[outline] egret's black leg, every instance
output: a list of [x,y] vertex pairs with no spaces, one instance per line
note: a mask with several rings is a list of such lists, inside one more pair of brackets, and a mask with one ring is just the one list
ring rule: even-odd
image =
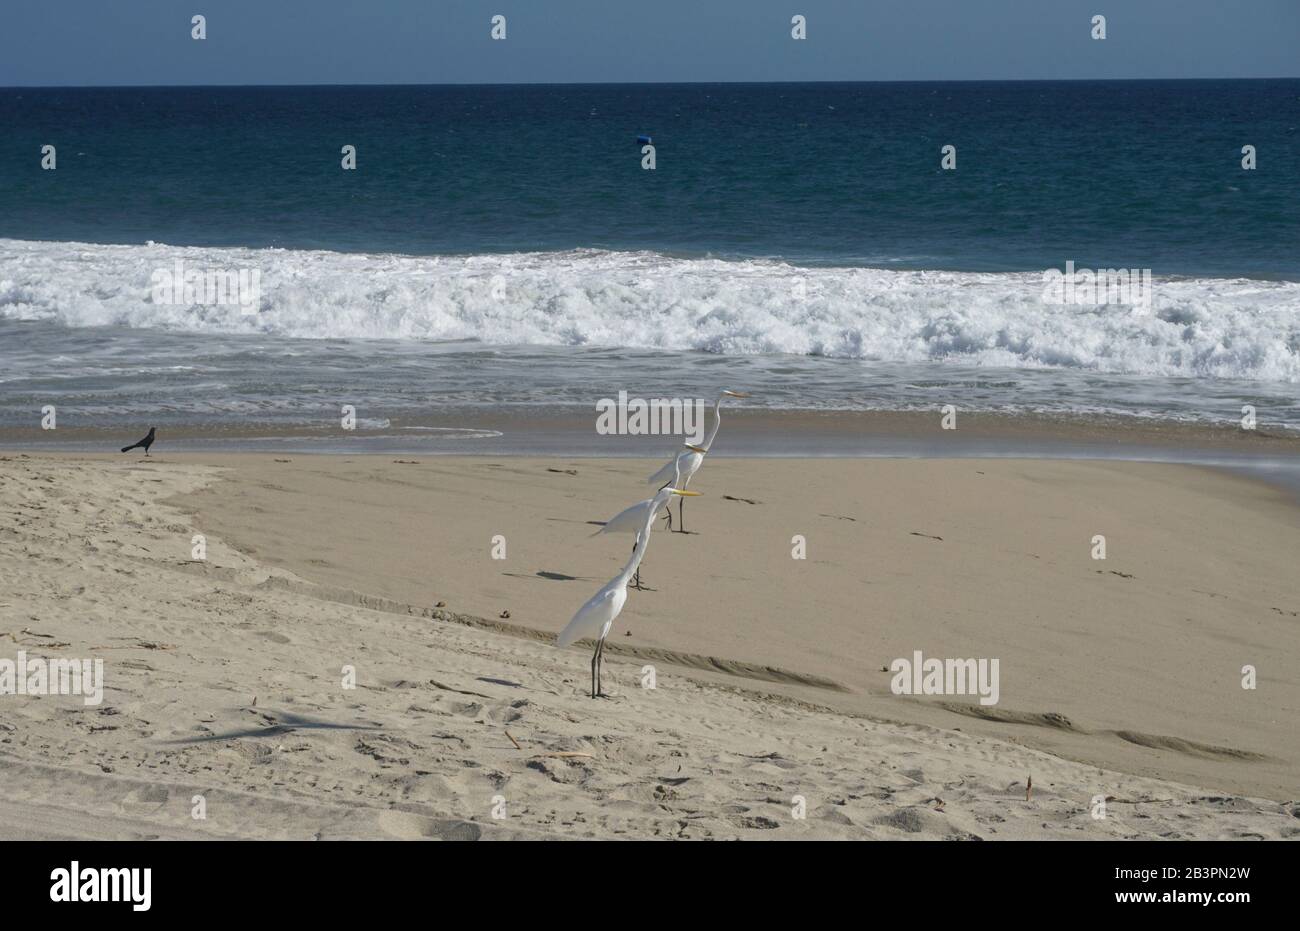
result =
[[679,497],[679,527],[678,532],[685,533],[684,520],[684,505],[685,497]]
[[[633,586],[638,590],[644,590],[640,581],[639,568],[639,564],[633,578]],[[634,542],[633,547],[633,551],[635,554],[637,542]]]
[[593,699],[597,697],[597,664],[600,644],[598,643],[596,648],[593,652],[591,668],[592,685],[591,696]]

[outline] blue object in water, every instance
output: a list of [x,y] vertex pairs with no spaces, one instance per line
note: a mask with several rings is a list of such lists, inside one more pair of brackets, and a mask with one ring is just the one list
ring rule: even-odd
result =
[[652,136],[643,134],[637,136],[637,144],[642,145],[652,144]]

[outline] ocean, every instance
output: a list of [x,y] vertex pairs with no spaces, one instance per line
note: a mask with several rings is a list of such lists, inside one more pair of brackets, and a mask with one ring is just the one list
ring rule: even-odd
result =
[[[723,386],[752,392],[746,406],[785,410],[970,410],[1235,424],[1250,404],[1262,423],[1300,431],[1300,80],[1221,81],[215,88],[0,89],[0,430],[35,426],[50,403],[65,426],[276,431],[337,421],[340,404],[355,405],[363,425],[399,429],[432,412],[460,412],[472,437],[476,412],[591,409],[600,397],[714,397]],[[1044,290],[1045,271],[1076,268],[1150,275],[1149,299],[1054,302]],[[255,301],[159,300],[157,278],[179,269],[256,273]],[[644,170],[640,135],[653,138],[655,170]],[[435,450],[445,434],[426,426],[416,442]],[[342,146],[355,146],[357,170],[341,169]],[[41,169],[44,145],[55,145],[57,169]],[[941,148],[955,146],[955,171],[941,168]],[[1242,169],[1245,145],[1254,146],[1257,168]]]

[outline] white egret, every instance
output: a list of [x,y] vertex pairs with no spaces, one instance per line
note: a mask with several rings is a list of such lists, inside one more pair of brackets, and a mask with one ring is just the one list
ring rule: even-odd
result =
[[[649,484],[662,484],[672,480],[674,487],[687,488],[692,477],[702,464],[707,453],[716,437],[720,426],[720,407],[724,397],[745,398],[751,396],[747,393],[722,390],[715,405],[713,425],[704,444],[700,446],[685,444],[685,449],[647,480]],[[679,532],[684,532],[684,499],[679,505]],[[671,530],[671,516],[669,512],[669,529]]]
[[557,638],[556,645],[563,648],[584,637],[593,637],[597,640],[592,660],[592,698],[601,697],[600,680],[600,667],[604,644],[613,622],[619,615],[627,599],[627,588],[629,581],[638,568],[645,554],[654,520],[658,511],[673,495],[698,497],[699,493],[665,487],[658,492],[647,509],[629,560],[620,573],[587,601],[574,616]]
[[[657,495],[641,501],[625,509],[605,523],[593,536],[614,533],[636,533],[633,545],[634,551],[640,540],[640,532],[648,515],[656,515],[660,507],[664,507],[671,495]],[[638,591],[642,589],[638,567],[634,575],[632,584]],[[672,482],[664,488],[675,488],[680,482],[680,473],[675,470]],[[672,465],[677,465],[676,459]]]

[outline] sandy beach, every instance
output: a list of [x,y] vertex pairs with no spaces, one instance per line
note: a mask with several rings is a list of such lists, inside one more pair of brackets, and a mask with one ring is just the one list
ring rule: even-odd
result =
[[[692,484],[684,534],[655,531],[643,568],[647,591],[633,591],[606,649],[606,701],[587,697],[589,648],[550,645],[576,608],[623,565],[631,538],[591,536],[601,521],[651,491],[644,479],[660,462],[632,460],[156,453],[153,457],[8,452],[1,461],[0,654],[104,659],[104,702],[90,707],[76,696],[0,696],[1,837],[288,837],[1286,838],[1295,835],[1300,742],[1296,741],[1300,525],[1292,496],[1267,484],[1208,468],[1150,463],[1018,460],[711,459]],[[998,659],[1000,698],[894,695],[889,664],[920,650],[925,656]],[[205,535],[206,559],[193,559],[193,534]],[[1245,665],[1257,667],[1257,688],[1241,687]],[[1106,536],[1107,559],[1093,559],[1095,535]],[[807,559],[791,558],[795,535],[803,537]],[[656,689],[642,688],[645,666],[654,666]],[[1104,819],[1092,816],[1096,797],[1109,798]]]

